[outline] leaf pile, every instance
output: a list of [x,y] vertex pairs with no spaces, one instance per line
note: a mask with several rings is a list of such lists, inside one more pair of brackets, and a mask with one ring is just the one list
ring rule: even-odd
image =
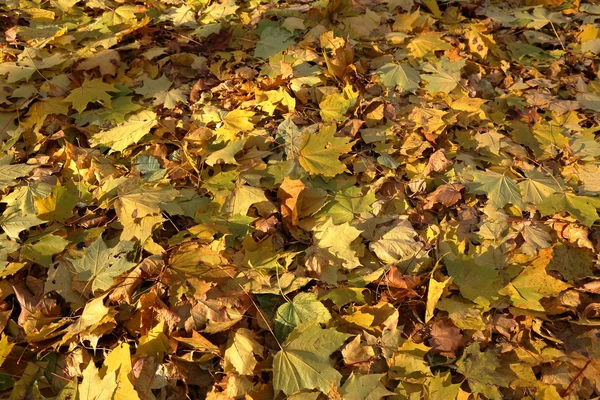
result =
[[600,186],[600,78],[600,8],[594,0],[458,1],[412,0],[290,0],[286,2],[218,0],[2,0],[0,10],[0,226],[0,392],[8,399],[313,399],[570,399],[600,397],[600,282],[598,273]]

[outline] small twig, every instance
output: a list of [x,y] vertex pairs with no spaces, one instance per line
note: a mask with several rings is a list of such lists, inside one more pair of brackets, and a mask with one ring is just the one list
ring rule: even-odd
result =
[[591,359],[588,359],[586,363],[577,374],[571,381],[565,390],[562,392],[561,397],[566,397],[566,396],[571,389],[574,384],[579,378],[587,368],[592,361]]

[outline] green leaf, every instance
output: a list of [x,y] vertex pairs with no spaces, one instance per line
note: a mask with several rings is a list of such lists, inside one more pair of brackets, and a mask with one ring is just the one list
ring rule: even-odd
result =
[[158,124],[157,116],[154,112],[148,111],[141,111],[129,117],[127,122],[111,129],[107,131],[101,132],[93,135],[92,140],[93,147],[100,146],[106,146],[110,148],[112,152],[121,152],[131,145],[137,143],[146,135],[150,132],[152,128]]
[[526,266],[524,270],[503,289],[503,293],[509,295],[512,304],[516,307],[538,311],[545,311],[544,307],[538,302],[545,297],[554,297],[564,290],[569,289],[569,285],[547,274],[546,268],[552,257],[552,249],[548,248],[540,251],[539,256]]
[[266,197],[263,189],[254,187],[248,185],[244,185],[237,188],[232,192],[224,206],[224,210],[231,215],[241,215],[245,216],[248,212],[249,208],[254,204],[269,201]]
[[537,205],[543,202],[545,198],[557,192],[561,191],[561,188],[558,183],[557,179],[561,179],[560,177],[552,179],[553,178],[544,174],[537,170],[532,170],[525,173],[526,177],[523,181],[519,182],[518,186],[523,196],[524,202]]
[[353,144],[348,137],[335,137],[336,126],[332,124],[324,126],[318,133],[311,134],[307,133],[303,136],[302,141],[299,147],[299,163],[306,171],[312,175],[321,175],[327,177],[332,177],[346,171],[346,165],[339,160],[340,155],[348,153],[351,149]]
[[155,98],[156,98],[152,105],[162,105],[167,109],[173,109],[180,103],[186,103],[188,99],[183,89],[178,88],[167,91],[164,91],[156,93]]
[[600,199],[593,197],[581,196],[568,192],[561,193],[556,193],[546,197],[537,207],[540,212],[543,216],[548,216],[556,213],[567,212],[585,226],[590,227],[600,218],[596,210],[600,207]]
[[127,260],[126,253],[133,249],[134,242],[126,241],[120,241],[115,247],[109,248],[100,236],[89,246],[82,252],[81,256],[77,258],[67,257],[66,259],[72,266],[76,274],[77,280],[90,283],[92,292],[99,290],[106,290],[112,286],[114,278],[134,267],[136,264]]
[[48,234],[27,243],[21,248],[20,254],[22,258],[28,259],[45,267],[49,268],[52,263],[52,257],[57,254],[63,251],[70,242],[59,236]]
[[255,47],[254,56],[259,58],[266,59],[286,49],[291,45],[295,43],[293,39],[294,35],[285,29],[271,26],[266,28],[262,31],[260,40]]
[[21,164],[10,164],[13,158],[13,157],[8,155],[6,156],[0,157],[0,191],[10,186],[14,186],[18,183],[17,180],[18,178],[27,176],[30,172],[34,170],[37,166],[33,165]]
[[167,92],[170,87],[172,86],[173,82],[166,77],[165,75],[161,75],[159,78],[154,80],[150,79],[143,79],[143,86],[138,88],[134,89],[135,93],[140,94],[144,96],[144,98],[156,98],[158,93]]
[[89,103],[99,102],[109,108],[111,104],[111,96],[107,93],[112,92],[120,92],[113,84],[104,83],[101,78],[91,80],[85,80],[80,87],[73,89],[69,95],[65,99],[66,102],[72,103],[74,109],[75,109],[80,113],[84,111]]
[[12,212],[5,212],[0,215],[0,225],[6,234],[13,239],[18,239],[21,232],[34,226],[40,225],[45,222],[36,215],[31,215],[29,214],[25,215],[19,210],[11,210]]
[[356,252],[356,247],[351,245],[359,236],[361,231],[347,223],[336,225],[335,226],[330,218],[326,222],[315,229],[314,238],[317,246],[342,261],[342,265],[348,269],[357,268],[360,264]]
[[499,280],[499,274],[497,270],[490,266],[486,265],[477,265],[474,260],[470,259],[460,258],[453,260],[446,258],[445,263],[448,270],[448,275],[453,278],[453,283],[458,286],[462,295],[466,298],[474,302],[487,309],[492,301],[498,298],[498,291],[495,287]]
[[353,372],[343,385],[340,391],[344,400],[379,400],[387,396],[391,396],[397,394],[386,389],[380,380],[387,374],[373,374],[365,375],[357,374]]
[[274,320],[275,333],[280,340],[285,340],[289,333],[301,324],[309,322],[327,323],[331,319],[331,315],[325,306],[321,302],[317,300],[317,296],[313,293],[300,293],[295,296],[292,302],[288,302],[280,306],[277,310]]
[[429,33],[423,33],[411,40],[407,46],[410,51],[410,56],[417,58],[422,58],[426,56],[432,55],[435,51],[452,49],[452,46],[447,42],[440,38],[444,35],[437,33],[431,32]]
[[308,323],[299,326],[291,333],[279,352],[275,356],[273,360],[273,385],[276,393],[283,391],[287,396],[303,390],[317,389],[324,393],[328,393],[332,387],[339,387],[342,375],[331,366],[329,356],[343,344],[351,335],[338,332],[335,328],[321,329],[318,323]]
[[140,154],[136,159],[135,165],[137,170],[141,172],[142,178],[147,182],[151,182],[162,179],[166,174],[167,170],[161,168],[159,161],[155,157],[145,154]]
[[345,121],[344,120],[348,118],[345,115],[350,108],[353,107],[356,102],[356,98],[353,93],[346,91],[343,93],[336,93],[325,95],[319,104],[320,113],[321,117],[325,123]]
[[476,194],[486,195],[489,199],[489,203],[496,208],[501,208],[508,204],[518,206],[522,206],[522,197],[516,182],[505,174],[501,174],[490,170],[478,171],[473,172],[473,181],[466,184],[470,191]]
[[458,85],[461,78],[461,70],[465,64],[464,60],[456,62],[451,62],[447,57],[443,57],[437,64],[428,63],[423,66],[423,71],[431,74],[420,75],[422,79],[428,82],[426,89],[432,93],[436,93],[440,92],[449,93]]
[[326,217],[331,217],[334,223],[338,224],[346,222],[350,222],[363,212],[371,210],[371,205],[377,200],[374,191],[368,191],[367,193],[363,194],[360,187],[353,186],[336,194],[334,199],[333,199],[316,214],[317,217],[322,215]]
[[408,91],[409,92],[413,92],[419,88],[420,78],[419,72],[406,63],[402,63],[398,64],[394,63],[388,63],[379,68],[376,72],[381,76],[382,82],[386,87],[395,89],[402,92]]
[[479,344],[475,342],[466,348],[464,353],[460,360],[456,363],[458,372],[465,376],[470,387],[473,392],[481,394],[489,399],[497,400],[501,400],[502,396],[497,386],[507,387],[511,380],[509,376],[497,370],[501,367],[497,357],[491,351],[481,352]]
[[122,96],[124,97],[119,97],[113,100],[110,108],[106,107],[101,109],[89,110],[75,116],[77,124],[82,126],[88,124],[101,126],[107,122],[107,121],[115,124],[119,124],[125,122],[126,116],[131,113],[139,111],[143,107],[140,105],[132,102],[133,97],[129,96]]

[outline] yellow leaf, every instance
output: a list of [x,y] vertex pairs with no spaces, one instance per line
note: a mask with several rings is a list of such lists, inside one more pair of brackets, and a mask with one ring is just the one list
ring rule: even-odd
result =
[[217,134],[226,141],[233,140],[236,134],[240,132],[252,130],[254,128],[254,124],[249,119],[255,115],[255,112],[246,110],[236,109],[226,114],[222,119],[223,125],[217,130]]
[[234,333],[230,334],[224,356],[225,362],[224,368],[225,372],[237,371],[240,375],[252,375],[257,362],[254,354],[261,355],[263,351],[263,346],[259,344],[256,340],[253,332],[245,328],[240,328]]
[[410,51],[410,56],[417,58],[422,58],[436,51],[441,50],[449,50],[453,47],[447,42],[441,39],[442,34],[431,32],[433,33],[423,33],[418,36],[411,41],[407,46]]
[[1,334],[0,345],[0,366],[2,365],[8,356],[11,352],[13,347],[14,347],[15,343],[9,343],[8,338],[5,334]]
[[426,324],[433,316],[436,305],[442,294],[445,287],[450,280],[450,278],[448,278],[442,282],[439,282],[432,278],[431,278],[429,282],[429,288],[427,298],[425,320]]
[[160,321],[157,325],[150,330],[147,335],[142,336],[139,340],[139,344],[136,351],[136,355],[156,357],[160,362],[164,355],[169,349],[169,338],[163,333],[165,324],[164,321]]
[[114,394],[113,400],[139,400],[139,396],[134,387],[130,379],[130,375],[132,370],[130,347],[127,343],[122,342],[107,355],[103,365],[102,372],[105,374],[115,373],[117,386],[116,390]]
[[79,400],[112,400],[117,386],[116,378],[114,372],[109,373],[104,376],[104,378],[101,378],[98,370],[95,366],[93,361],[90,361],[82,375],[83,379],[78,389],[79,396]]

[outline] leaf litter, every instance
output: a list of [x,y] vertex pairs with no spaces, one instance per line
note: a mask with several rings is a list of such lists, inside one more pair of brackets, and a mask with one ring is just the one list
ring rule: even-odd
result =
[[0,126],[0,397],[11,399],[347,399],[571,399],[600,397],[598,230],[600,147],[598,139],[600,105],[598,4],[590,0],[535,0],[452,2],[430,0],[218,1],[5,0],[1,3]]

